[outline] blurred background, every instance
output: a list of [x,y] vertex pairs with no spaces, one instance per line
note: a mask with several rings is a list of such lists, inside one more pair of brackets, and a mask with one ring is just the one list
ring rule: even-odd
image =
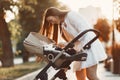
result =
[[102,63],[104,64],[104,68],[114,74],[120,74],[120,0],[0,0],[0,79],[13,79],[26,74],[27,73],[34,71],[41,68],[40,64],[44,65],[44,63],[34,63],[36,56],[27,52],[24,48],[23,43],[23,41],[27,36],[30,32],[38,32],[40,28],[42,19],[42,16],[45,9],[52,6],[57,7],[61,9],[67,9],[76,11],[80,13],[93,27],[101,32],[101,35],[99,39],[100,39],[105,49],[108,56],[108,58],[103,62]]

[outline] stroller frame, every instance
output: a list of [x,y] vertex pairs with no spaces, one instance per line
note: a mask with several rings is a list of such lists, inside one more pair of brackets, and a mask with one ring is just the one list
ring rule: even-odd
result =
[[[47,70],[52,66],[58,70],[59,70],[53,77],[51,80],[55,80],[57,77],[64,80],[67,80],[66,73],[65,75],[64,69],[61,68],[70,68],[69,65],[70,65],[72,61],[85,61],[87,56],[87,54],[82,52],[81,50],[80,54],[74,54],[72,56],[69,52],[67,53],[67,51],[69,48],[73,48],[74,47],[74,43],[85,34],[88,32],[92,32],[96,33],[96,36],[85,45],[84,45],[82,50],[90,49],[91,45],[94,41],[98,39],[99,35],[100,35],[98,31],[94,29],[89,29],[87,30],[86,30],[79,34],[71,41],[61,50],[57,50],[56,49],[54,53],[54,51],[49,51],[51,52],[47,51],[44,51],[45,54],[47,52],[48,54],[47,55],[50,53],[55,54],[56,52],[57,51],[59,51],[56,53],[58,53],[53,60],[49,61],[49,63],[42,69],[43,70],[39,72],[37,76],[36,76],[34,80],[48,80],[48,77]],[[65,52],[68,54],[70,55],[68,59],[64,59],[67,60],[62,63],[61,66],[57,66],[55,65],[55,61],[60,58],[64,55],[65,56],[63,53]],[[65,64],[67,65],[64,66],[62,66],[64,64]],[[61,58],[65,58],[67,57],[63,57]],[[69,62],[66,64],[66,63],[64,62]]]

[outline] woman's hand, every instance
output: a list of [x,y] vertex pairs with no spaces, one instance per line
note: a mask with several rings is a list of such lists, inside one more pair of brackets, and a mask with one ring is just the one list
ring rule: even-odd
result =
[[60,44],[59,42],[57,46],[61,48],[64,48],[67,44],[67,42],[60,42]]

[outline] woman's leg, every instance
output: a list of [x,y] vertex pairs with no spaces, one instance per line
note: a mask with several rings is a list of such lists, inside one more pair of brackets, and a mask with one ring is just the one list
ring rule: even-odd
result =
[[97,64],[91,67],[87,68],[86,69],[86,74],[89,80],[99,80],[97,76]]
[[86,80],[86,69],[83,69],[79,71],[76,71],[76,76],[77,80]]

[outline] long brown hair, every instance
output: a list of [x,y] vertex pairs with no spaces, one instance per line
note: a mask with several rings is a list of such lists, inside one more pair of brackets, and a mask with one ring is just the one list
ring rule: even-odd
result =
[[40,31],[41,34],[44,35],[49,38],[52,39],[57,43],[58,41],[58,31],[61,30],[59,26],[61,26],[59,24],[55,24],[53,25],[46,20],[47,17],[50,16],[58,16],[60,19],[65,17],[68,12],[67,10],[65,11],[66,10],[61,10],[57,8],[53,7],[49,7],[51,8],[46,9],[43,15],[43,20],[42,25]]

